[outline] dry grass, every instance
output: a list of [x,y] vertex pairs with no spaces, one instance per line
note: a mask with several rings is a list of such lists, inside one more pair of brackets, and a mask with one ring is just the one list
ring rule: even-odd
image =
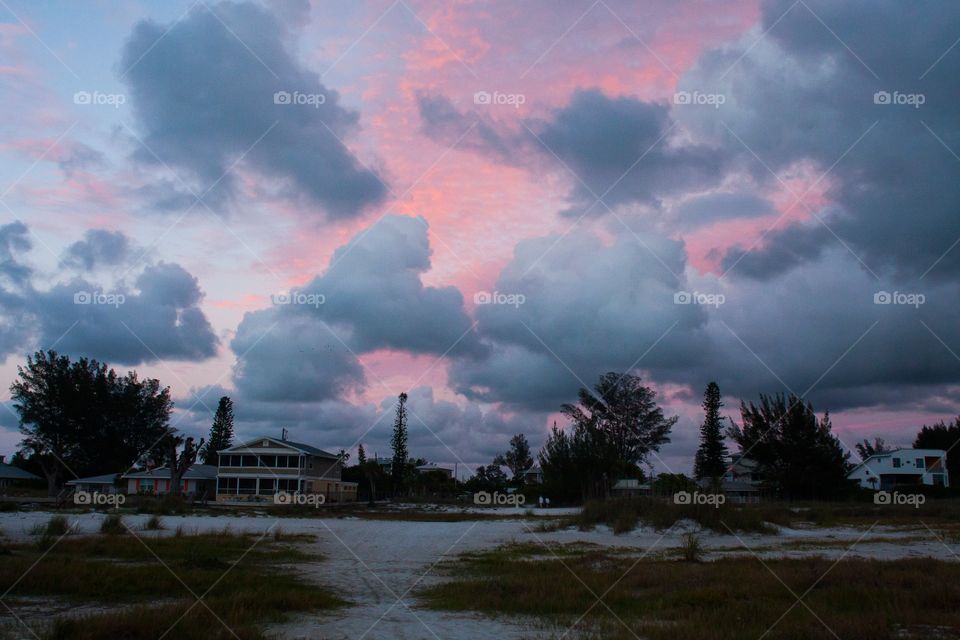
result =
[[[184,640],[219,638],[263,638],[261,623],[280,619],[289,612],[321,610],[345,604],[323,588],[305,582],[288,568],[278,571],[277,567],[318,559],[285,543],[313,538],[282,534],[282,544],[269,537],[219,532],[215,534],[150,537],[108,535],[64,538],[47,549],[45,555],[33,545],[10,545],[10,555],[0,555],[0,593],[10,590],[5,600],[15,612],[18,598],[47,598],[76,603],[126,605],[123,609],[79,618],[61,618],[37,632],[41,638],[155,638],[175,625],[169,636]],[[206,594],[202,600],[231,628],[230,632],[202,605],[195,605],[195,595]]]
[[[753,558],[728,558],[705,563],[644,559],[634,565],[631,559],[590,548],[554,559],[539,556],[535,565],[525,555],[531,548],[506,547],[491,552],[466,556],[446,568],[453,581],[427,588],[420,593],[431,608],[534,616],[562,630],[590,610],[577,629],[583,636],[622,639],[640,637],[655,640],[720,640],[761,637],[772,625],[776,625],[768,637],[795,639],[861,638],[884,639],[924,637],[923,625],[936,625],[944,632],[936,637],[951,638],[960,636],[960,612],[955,605],[960,597],[960,563],[916,559],[882,562],[847,558],[835,564],[828,559],[770,560],[763,564]],[[803,605],[793,606],[801,594],[823,624]],[[595,597],[608,591],[600,606]]]

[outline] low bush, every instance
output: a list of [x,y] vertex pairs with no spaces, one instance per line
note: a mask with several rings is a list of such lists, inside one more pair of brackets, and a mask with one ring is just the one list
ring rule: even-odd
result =
[[126,533],[126,527],[120,514],[116,513],[109,514],[102,520],[100,528],[100,533],[107,535],[120,535]]

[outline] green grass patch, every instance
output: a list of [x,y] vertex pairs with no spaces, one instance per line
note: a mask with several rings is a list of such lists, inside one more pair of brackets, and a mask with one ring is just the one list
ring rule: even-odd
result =
[[[764,560],[765,565],[751,557],[726,558],[704,563],[648,558],[638,560],[595,548],[548,560],[532,547],[512,545],[484,553],[465,556],[443,568],[451,580],[419,591],[427,606],[437,609],[535,616],[548,625],[563,629],[591,610],[576,629],[585,636],[621,639],[640,637],[655,640],[722,640],[761,636],[774,626],[767,637],[798,639],[868,638],[883,639],[931,637],[922,630],[933,625],[941,629],[941,639],[960,636],[960,613],[955,604],[960,596],[960,563],[920,559],[890,561],[809,559]],[[803,600],[823,623],[802,604],[795,605],[796,597],[806,593]],[[595,605],[597,596],[605,593],[602,605]],[[537,562],[531,562],[530,553],[538,554]]]

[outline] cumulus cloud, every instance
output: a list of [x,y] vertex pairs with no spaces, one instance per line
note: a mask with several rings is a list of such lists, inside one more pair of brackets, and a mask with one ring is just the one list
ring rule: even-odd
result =
[[203,296],[197,280],[178,264],[162,263],[146,267],[138,276],[132,288],[121,286],[108,289],[83,278],[57,284],[48,290],[34,293],[31,309],[39,321],[39,345],[44,348],[56,344],[57,351],[77,356],[88,356],[111,362],[130,365],[164,359],[187,360],[201,360],[214,356],[219,342],[208,320],[199,306]]
[[[717,183],[723,174],[724,166],[721,155],[714,149],[680,140],[675,134],[675,125],[667,105],[626,97],[612,98],[595,89],[577,90],[566,105],[551,112],[547,118],[531,119],[514,129],[504,124],[491,122],[475,113],[460,112],[450,100],[441,96],[420,96],[418,102],[423,132],[434,139],[448,145],[460,139],[459,146],[477,151],[503,162],[531,166],[549,165],[553,170],[572,173],[573,188],[569,196],[571,206],[564,214],[579,216],[587,212],[599,215],[618,205],[635,204],[660,207],[663,198],[695,187],[701,190]],[[601,197],[604,203],[594,204]]]
[[682,243],[647,233],[640,244],[635,237],[623,235],[607,245],[594,234],[573,234],[560,238],[552,236],[523,241],[515,249],[514,259],[505,267],[497,281],[497,291],[524,295],[523,305],[492,304],[477,308],[479,334],[492,344],[488,357],[458,360],[451,370],[451,381],[459,392],[474,398],[542,410],[554,410],[574,397],[579,386],[591,385],[602,372],[632,367],[664,373],[694,367],[709,344],[703,331],[708,312],[699,305],[675,304],[675,296],[691,288],[684,277],[685,259]]
[[[161,359],[202,360],[214,356],[219,342],[200,306],[203,296],[198,280],[178,264],[161,262],[141,269],[131,284],[122,280],[107,286],[84,275],[43,288],[35,287],[33,270],[24,263],[20,253],[30,249],[29,230],[22,222],[0,226],[0,273],[5,281],[0,288],[0,354],[5,356],[24,350],[53,348],[68,355],[93,357],[109,362],[132,365]],[[123,264],[128,255],[129,239],[121,233],[93,230],[86,233],[84,239],[70,245],[63,258],[66,263],[87,272],[102,263]]]
[[363,231],[334,253],[327,271],[304,286],[282,295],[281,303],[245,315],[230,346],[238,356],[236,379],[238,387],[259,399],[298,400],[332,398],[362,386],[365,378],[355,355],[382,349],[441,355],[475,354],[482,351],[463,306],[463,295],[454,287],[425,287],[421,277],[430,267],[430,251],[426,221],[420,218],[389,215]]
[[[288,26],[266,9],[255,4],[225,2],[194,8],[187,17],[168,26],[147,20],[137,24],[124,48],[121,71],[130,89],[132,105],[143,132],[145,148],[137,149],[136,158],[147,163],[162,162],[187,173],[194,182],[192,189],[217,203],[234,197],[238,183],[229,170],[239,161],[275,185],[275,191],[308,205],[319,205],[331,219],[355,216],[383,200],[386,190],[378,176],[357,161],[341,140],[358,129],[358,114],[343,107],[336,91],[321,84],[318,76],[295,58],[287,46],[293,38]],[[193,197],[170,183],[152,193],[157,207],[179,208],[194,203]]]
[[758,393],[789,392],[809,395],[817,407],[835,410],[866,406],[915,407],[934,397],[947,397],[957,378],[957,364],[950,347],[959,318],[954,284],[931,282],[907,291],[891,279],[875,280],[841,247],[826,246],[820,260],[770,279],[741,279],[733,283],[689,268],[681,243],[645,234],[642,245],[623,236],[606,245],[597,238],[583,234],[576,238],[524,240],[498,280],[497,291],[522,293],[526,301],[520,306],[497,305],[479,306],[477,313],[479,336],[491,349],[485,357],[457,359],[450,368],[450,385],[469,398],[527,410],[552,411],[575,396],[578,387],[591,385],[603,371],[635,369],[656,385],[687,385],[695,395],[710,379],[719,381],[725,394],[754,399]]
[[121,232],[98,229],[90,229],[85,232],[83,240],[76,241],[67,248],[61,260],[61,266],[83,271],[91,271],[100,266],[112,266],[124,263],[130,258],[131,244],[128,237]]
[[30,279],[33,272],[29,266],[23,263],[21,255],[30,250],[32,245],[27,226],[19,221],[0,226],[0,358],[14,352],[27,341],[33,324],[29,312]]
[[[695,133],[725,147],[727,153],[773,189],[783,188],[766,167],[781,176],[800,164],[811,163],[821,172],[829,172],[823,183],[834,208],[816,212],[826,224],[797,222],[791,229],[770,236],[758,250],[757,261],[743,261],[732,273],[756,276],[786,254],[793,265],[818,259],[819,253],[811,248],[819,242],[844,243],[875,273],[890,272],[905,280],[923,276],[933,279],[953,279],[960,268],[960,252],[949,248],[960,235],[960,191],[956,159],[949,149],[960,146],[960,105],[955,98],[955,79],[960,73],[960,56],[950,53],[960,22],[960,5],[907,5],[894,1],[835,3],[823,0],[796,5],[786,0],[770,0],[762,4],[762,23],[741,41],[703,54],[695,67],[680,80],[681,89],[726,95],[726,102],[718,109],[689,107],[673,109],[679,119]],[[727,262],[737,261],[742,250],[734,248]],[[752,46],[760,32],[770,31],[757,46]]]

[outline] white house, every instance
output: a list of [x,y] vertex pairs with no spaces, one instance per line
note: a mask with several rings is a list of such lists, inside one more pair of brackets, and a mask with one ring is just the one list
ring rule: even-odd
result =
[[417,466],[416,469],[418,473],[426,473],[435,472],[443,474],[447,478],[453,478],[453,470],[445,467],[442,467],[434,463],[426,463],[426,464]]
[[259,437],[219,451],[219,467],[216,474],[217,482],[216,494],[218,501],[270,501],[278,493],[322,494],[327,502],[351,502],[356,500],[357,483],[342,481],[342,461],[335,455],[312,446],[287,440],[268,437]]
[[880,490],[889,490],[899,485],[950,486],[946,464],[946,451],[941,449],[918,449],[900,448],[871,456],[849,471],[848,478],[855,480],[864,488]]

